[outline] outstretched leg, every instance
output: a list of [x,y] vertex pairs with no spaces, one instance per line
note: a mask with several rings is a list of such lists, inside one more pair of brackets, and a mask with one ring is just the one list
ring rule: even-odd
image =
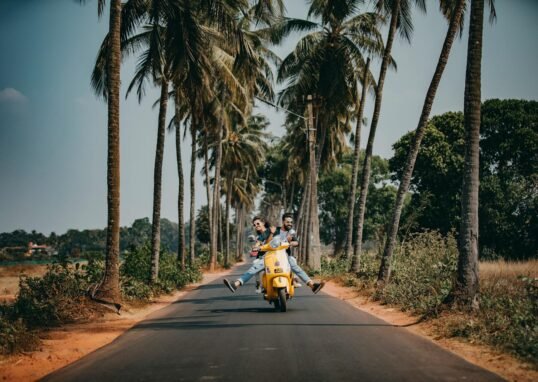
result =
[[242,275],[236,280],[232,282],[227,279],[223,280],[225,285],[233,292],[242,285],[243,285],[255,275],[260,272],[264,269],[264,262],[263,258],[254,260],[252,266]]
[[299,266],[296,259],[292,256],[288,256],[288,258],[292,271],[304,282],[311,288],[314,293],[318,293],[323,287],[325,283],[324,281],[319,282],[315,282],[311,280],[304,270]]

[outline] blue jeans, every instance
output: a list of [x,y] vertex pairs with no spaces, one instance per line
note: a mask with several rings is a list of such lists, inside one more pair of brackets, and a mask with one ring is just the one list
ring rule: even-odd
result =
[[242,275],[237,279],[240,281],[241,285],[243,285],[255,275],[260,272],[264,270],[264,261],[263,257],[261,258],[255,259],[252,266]]
[[299,266],[296,259],[292,256],[288,256],[288,258],[292,271],[306,284],[308,284],[311,280],[304,270]]
[[[242,286],[249,281],[248,280],[258,273],[264,270],[264,262],[263,258],[255,259],[252,266],[242,275],[238,279]],[[298,264],[296,259],[292,256],[287,256],[292,270],[304,283],[308,284],[311,280],[306,273]]]

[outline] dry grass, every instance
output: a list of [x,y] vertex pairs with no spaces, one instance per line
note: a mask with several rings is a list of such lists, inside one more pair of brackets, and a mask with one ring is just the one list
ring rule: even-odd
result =
[[488,261],[480,262],[479,268],[481,280],[516,280],[519,276],[538,277],[538,260],[533,260],[513,262],[508,262],[504,260],[499,260],[495,261]]
[[19,290],[19,280],[22,275],[33,277],[44,275],[47,269],[47,265],[25,264],[20,265],[0,266],[0,302],[12,302]]

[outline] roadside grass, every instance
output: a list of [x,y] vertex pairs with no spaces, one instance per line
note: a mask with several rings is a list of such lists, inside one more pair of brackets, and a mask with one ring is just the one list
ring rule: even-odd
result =
[[322,262],[321,277],[335,279],[344,285],[354,287],[361,293],[383,304],[394,306],[411,313],[421,315],[432,323],[438,335],[445,337],[457,337],[469,342],[486,344],[514,355],[538,368],[538,260],[533,260],[518,262],[507,262],[502,260],[481,262],[479,266],[480,288],[480,308],[472,313],[445,306],[444,301],[451,289],[454,282],[458,256],[456,240],[451,234],[443,236],[436,232],[426,232],[411,236],[397,248],[392,260],[391,279],[382,291],[376,290],[375,285],[380,262],[380,250],[364,253],[361,259],[359,275],[346,272],[349,264],[347,260],[326,258]]

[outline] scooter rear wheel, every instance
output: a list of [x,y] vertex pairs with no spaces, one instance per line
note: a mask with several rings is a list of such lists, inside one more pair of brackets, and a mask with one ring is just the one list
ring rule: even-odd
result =
[[[287,307],[286,290],[285,288],[282,288],[278,290],[278,300],[281,312],[285,312],[287,311]],[[275,306],[276,308],[276,303]]]

